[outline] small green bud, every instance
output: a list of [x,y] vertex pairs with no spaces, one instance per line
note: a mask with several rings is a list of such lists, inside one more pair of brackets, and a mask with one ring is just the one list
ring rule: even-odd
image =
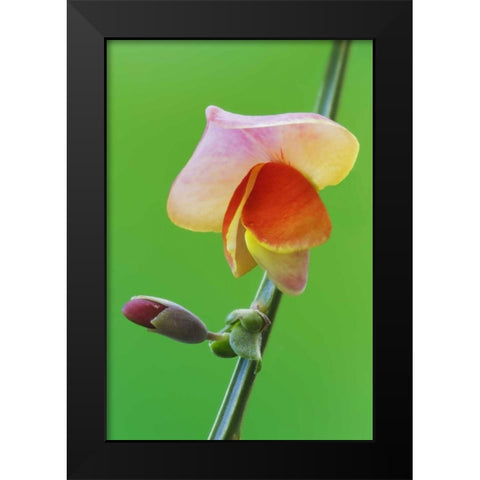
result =
[[258,333],[264,330],[264,328],[271,324],[271,323],[267,316],[258,310],[254,309],[237,309],[230,313],[227,318],[226,324],[234,325],[239,320],[245,330],[251,333]]
[[240,323],[234,326],[230,335],[230,344],[234,352],[239,356],[248,359],[248,360],[261,361],[261,350],[262,336],[260,332],[254,333],[247,331]]
[[228,325],[232,325],[238,321],[239,321],[242,316],[247,315],[250,311],[250,309],[237,309],[233,311],[227,316],[225,323]]
[[238,356],[231,347],[229,338],[231,334],[225,333],[222,337],[209,343],[209,346],[212,352],[216,355],[223,358],[232,358]]
[[[243,316],[240,320],[240,322],[245,329],[251,333],[256,333],[260,332],[267,326],[266,317],[259,312],[260,311],[252,310],[247,315]],[[267,323],[270,324],[270,321]]]

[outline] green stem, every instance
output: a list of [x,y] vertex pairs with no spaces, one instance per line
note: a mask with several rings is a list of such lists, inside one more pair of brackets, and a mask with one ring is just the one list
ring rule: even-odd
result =
[[[241,358],[237,362],[237,363],[223,401],[209,436],[208,440],[238,440],[240,437],[240,430],[247,402],[256,376],[255,372],[257,362]],[[251,307],[256,308],[269,317],[273,325],[273,322],[282,294],[274,285],[265,273],[254,300]],[[265,348],[272,325],[263,333],[261,352]]]
[[[210,440],[239,440],[243,418],[247,404],[256,376],[256,367],[257,362],[240,358],[237,363],[218,413],[208,438]],[[334,41],[324,84],[321,90],[315,111],[323,115],[333,119],[336,113],[349,50],[350,41]],[[251,307],[256,308],[268,316],[272,323],[263,333],[261,352],[263,353],[269,336],[272,329],[276,313],[282,294],[274,285],[265,273]]]
[[325,78],[325,82],[320,90],[314,110],[316,112],[331,119],[335,118],[337,112],[342,85],[350,47],[350,40],[341,40],[339,41],[334,41]]

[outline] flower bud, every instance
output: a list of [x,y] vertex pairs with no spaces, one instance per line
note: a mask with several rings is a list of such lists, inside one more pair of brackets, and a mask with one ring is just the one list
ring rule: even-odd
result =
[[227,316],[225,323],[228,325],[232,325],[238,321],[242,318],[242,316],[248,315],[248,313],[252,310],[248,309],[237,309],[233,311]]
[[126,318],[155,332],[184,343],[200,343],[206,340],[208,336],[208,331],[206,325],[195,315],[181,306],[177,304],[167,300],[159,298],[146,296],[135,296],[123,306],[122,312]]
[[217,340],[210,342],[209,346],[212,352],[216,355],[223,358],[230,358],[238,356],[231,347],[229,338],[231,334],[225,333],[222,337]]
[[260,332],[271,323],[267,316],[258,310],[254,309],[237,309],[230,313],[226,319],[226,323],[232,325],[239,321],[243,325],[244,329],[251,333],[256,333]]
[[261,348],[262,336],[260,332],[254,333],[248,331],[240,324],[236,324],[233,328],[230,334],[230,344],[232,349],[238,356],[255,361],[261,361]]

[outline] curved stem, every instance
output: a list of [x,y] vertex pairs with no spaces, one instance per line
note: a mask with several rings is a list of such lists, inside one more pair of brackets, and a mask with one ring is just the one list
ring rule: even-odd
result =
[[[210,440],[239,440],[242,423],[248,399],[256,377],[257,362],[240,358],[237,363],[218,413],[208,438]],[[334,41],[324,84],[315,109],[318,113],[333,119],[337,110],[341,87],[349,51],[350,41]],[[265,273],[251,307],[259,310],[268,316],[272,323],[263,333],[261,352],[263,353],[274,322],[275,316],[282,294],[274,285]]]

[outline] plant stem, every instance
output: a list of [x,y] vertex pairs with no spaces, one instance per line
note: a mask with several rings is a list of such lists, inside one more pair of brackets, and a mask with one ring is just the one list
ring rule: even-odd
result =
[[[256,376],[255,372],[257,362],[241,358],[237,362],[237,363],[223,401],[209,436],[208,440],[238,440],[240,437],[240,430],[247,402]],[[277,289],[265,273],[254,300],[251,307],[259,310],[270,318],[273,324],[274,317],[280,301],[282,293]],[[272,325],[270,325],[265,331],[262,337],[262,344],[261,348],[262,354],[267,342]]]
[[328,65],[324,83],[320,90],[314,110],[316,112],[331,119],[335,118],[337,112],[342,85],[350,47],[350,40],[340,40],[334,42]]
[[[241,358],[237,362],[222,403],[208,438],[210,440],[239,440],[240,436],[242,423],[246,407],[256,376],[257,362]],[[315,110],[320,114],[333,119],[336,113],[349,50],[350,41],[334,41],[324,84],[321,90]],[[265,273],[251,307],[259,310],[270,318],[272,323],[263,333],[261,350],[262,355],[272,328],[275,316],[282,294],[274,285]]]

